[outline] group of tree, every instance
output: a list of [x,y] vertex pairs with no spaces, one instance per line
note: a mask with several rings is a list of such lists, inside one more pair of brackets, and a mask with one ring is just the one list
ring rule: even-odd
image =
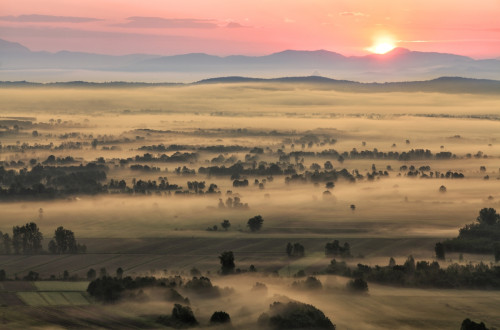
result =
[[[8,233],[0,233],[0,252],[7,254],[14,252],[16,254],[38,254],[43,253],[42,240],[43,242],[43,236],[37,224],[33,222],[29,222],[22,226],[14,226],[12,236],[11,238]],[[49,252],[55,254],[67,254],[86,253],[86,246],[84,245],[77,244],[74,233],[70,230],[65,229],[62,227],[58,227],[55,231],[53,239],[50,242],[48,246]]]
[[259,327],[266,327],[274,330],[297,329],[333,329],[337,328],[322,311],[311,305],[295,301],[291,301],[286,303],[275,302],[269,306],[269,311],[259,315],[258,322]]
[[248,220],[247,225],[252,232],[254,232],[259,231],[262,227],[264,221],[261,215],[258,215],[253,217]]
[[304,257],[305,253],[305,248],[302,244],[298,243],[294,243],[293,245],[289,242],[286,247],[286,253],[289,257],[298,258]]
[[71,166],[44,166],[39,164],[31,168],[31,170],[23,169],[18,171],[12,170],[7,170],[2,166],[0,166],[0,198],[5,199],[36,198],[52,198],[69,195],[78,194],[95,194],[104,192],[103,186],[103,182],[106,178],[107,167],[93,163],[88,163],[87,165]]
[[442,243],[445,251],[460,252],[483,253],[494,253],[496,261],[500,261],[500,216],[494,208],[484,208],[480,210],[475,223],[469,224],[460,229],[458,237],[446,240]]
[[245,203],[241,202],[241,198],[239,196],[235,196],[233,197],[228,197],[224,203],[222,199],[219,199],[219,202],[218,207],[221,209],[227,208],[232,209],[247,209],[249,208],[248,203]]
[[[219,166],[201,167],[198,169],[198,173],[203,174],[210,176],[230,176],[232,180],[240,179],[241,177],[248,176],[265,176],[280,175],[284,174],[286,175],[295,174],[296,170],[291,166],[287,166],[284,168],[276,163],[267,164],[266,162],[260,162],[258,165],[252,162],[249,166],[245,166],[242,162],[239,162],[227,167],[224,165]],[[234,186],[238,186],[240,183],[244,184],[244,182],[239,182]]]
[[468,318],[464,320],[461,325],[460,330],[489,330],[483,322],[477,323]]
[[[119,301],[126,298],[131,299],[137,298],[137,293],[146,288],[161,288],[165,290],[165,301],[189,303],[188,299],[184,297],[176,290],[184,286],[184,282],[182,278],[177,276],[166,278],[146,277],[139,277],[133,278],[129,276],[122,277],[116,276],[112,277],[101,271],[100,276],[93,279],[88,285],[87,292],[98,301],[106,303],[111,303]],[[88,275],[95,276],[95,270],[92,275],[90,269]]]
[[339,256],[344,258],[349,257],[351,257],[350,247],[349,243],[345,242],[342,247],[337,239],[332,242],[330,242],[326,243],[325,248],[325,255],[328,256]]
[[500,289],[500,266],[487,265],[483,263],[462,265],[458,264],[452,264],[445,268],[441,268],[438,262],[419,261],[415,262],[414,258],[410,255],[403,265],[397,265],[392,257],[388,266],[376,266],[372,267],[367,265],[358,264],[356,268],[351,268],[343,261],[332,260],[330,264],[324,271],[328,274],[335,274],[350,277],[355,279],[360,278],[369,282],[373,282],[390,285],[410,287],[437,288],[457,288],[480,289]]
[[[157,318],[156,322],[165,326],[174,328],[178,329],[185,328],[195,327],[199,325],[199,323],[194,314],[192,310],[189,306],[184,306],[180,304],[175,304],[170,315],[164,315]],[[216,311],[211,315],[209,322],[210,325],[226,325],[231,323],[231,319],[229,314],[223,311]]]
[[323,286],[320,280],[313,276],[309,276],[304,280],[298,280],[293,282],[291,286],[295,289],[304,290],[320,290],[324,287]]
[[71,230],[65,229],[61,226],[55,230],[54,239],[49,242],[48,248],[50,253],[57,254],[63,254],[70,253],[68,254],[86,253],[86,246],[84,245],[77,244],[74,233]]

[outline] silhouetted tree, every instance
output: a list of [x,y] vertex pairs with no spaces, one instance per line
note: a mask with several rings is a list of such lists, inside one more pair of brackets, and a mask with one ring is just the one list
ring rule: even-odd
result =
[[436,258],[440,260],[444,260],[445,258],[445,249],[443,244],[439,242],[435,244],[435,252]]
[[87,280],[91,281],[95,280],[96,276],[97,275],[95,270],[92,268],[90,269],[89,269],[86,275],[87,275]]
[[4,269],[0,269],[0,281],[5,281],[6,279],[6,273]]
[[494,248],[494,252],[495,262],[496,262],[500,261],[500,243],[496,243],[498,244],[495,244]]
[[222,224],[221,222],[221,227],[225,229],[223,230],[227,230],[226,231],[230,228],[231,225],[229,220],[223,220]]
[[462,322],[460,330],[488,330],[483,322],[479,323],[477,323],[467,318]]
[[232,251],[225,251],[219,256],[221,267],[221,274],[225,275],[229,274],[234,273],[235,265],[234,260],[234,256]]
[[189,306],[183,306],[179,304],[175,304],[170,316],[162,316],[157,319],[157,322],[170,327],[177,328],[181,328],[190,327],[198,325],[198,322],[195,317],[193,312]]
[[31,254],[41,252],[42,248],[41,243],[43,239],[43,236],[35,222],[31,222],[21,227],[17,226],[13,227],[13,246],[16,253],[20,253],[19,252],[22,246],[23,253],[27,254]]
[[313,306],[299,302],[289,302],[287,303],[275,302],[270,305],[270,311],[260,315],[258,322],[259,327],[279,330],[284,329],[330,329],[335,330],[335,326],[323,312]]
[[293,250],[293,245],[289,242],[288,241],[286,248],[286,254],[290,257],[292,256]]
[[286,252],[289,257],[303,257],[305,254],[305,249],[303,245],[299,243],[294,243],[293,245],[290,243],[288,243],[286,248]]
[[118,279],[122,279],[124,271],[123,270],[120,266],[119,268],[117,268],[116,272],[116,276]]
[[190,272],[191,276],[196,277],[196,276],[200,276],[201,274],[201,273],[196,267],[192,267],[194,268],[191,268]]
[[69,253],[73,254],[78,252],[77,244],[75,238],[74,233],[70,230],[65,229],[61,226],[55,230],[54,236],[54,240],[49,243],[49,249],[52,253],[56,253],[61,254]]
[[496,210],[492,208],[485,208],[481,209],[478,217],[477,220],[480,224],[491,225],[493,225],[500,221],[500,215],[496,213]]
[[262,216],[258,215],[254,217],[249,219],[247,223],[247,225],[250,229],[252,232],[259,231],[261,228],[263,224],[263,220]]
[[39,275],[38,273],[33,271],[29,271],[29,272],[23,279],[23,280],[28,281],[37,281],[39,279]]
[[229,314],[223,311],[217,311],[213,313],[210,319],[210,323],[213,324],[221,324],[230,323],[231,321]]
[[353,291],[360,292],[367,292],[368,290],[368,285],[366,281],[361,278],[357,278],[352,280],[347,283],[347,288],[348,288]]

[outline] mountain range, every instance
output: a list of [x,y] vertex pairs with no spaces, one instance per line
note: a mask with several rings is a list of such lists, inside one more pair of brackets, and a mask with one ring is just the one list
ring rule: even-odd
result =
[[260,78],[269,78],[289,76],[307,76],[316,75],[343,80],[354,80],[362,82],[381,82],[435,79],[444,76],[457,76],[481,79],[500,79],[500,59],[475,60],[469,57],[451,54],[413,51],[402,48],[396,48],[385,54],[372,54],[364,56],[347,56],[326,50],[308,51],[287,50],[263,56],[253,56],[235,55],[223,57],[199,53],[168,56],[137,54],[119,56],[63,51],[55,53],[45,52],[35,52],[20,44],[0,39],[0,80],[25,80],[42,82],[79,80],[100,81],[191,82],[213,77],[228,76],[244,76]]

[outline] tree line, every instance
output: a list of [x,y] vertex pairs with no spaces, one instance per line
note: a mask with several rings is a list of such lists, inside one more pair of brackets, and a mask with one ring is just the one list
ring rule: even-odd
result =
[[[44,253],[42,243],[44,237],[36,223],[30,222],[20,226],[14,226],[12,232],[12,237],[7,233],[2,233],[0,230],[0,252],[4,254],[39,254]],[[85,253],[87,249],[85,245],[81,245],[77,243],[73,232],[60,226],[55,230],[53,238],[48,245],[48,252],[54,254],[70,254]]]

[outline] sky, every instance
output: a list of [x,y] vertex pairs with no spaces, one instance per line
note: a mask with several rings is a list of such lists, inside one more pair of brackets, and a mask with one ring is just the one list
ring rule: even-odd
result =
[[263,55],[288,49],[303,50],[313,50],[324,49],[350,56],[367,54],[376,49],[381,43],[418,51],[428,51],[459,54],[477,58],[500,58],[500,0],[257,0],[84,0],[0,0],[0,39],[18,42],[34,51],[48,51],[53,52],[65,50],[117,55],[139,53],[168,55],[200,52],[222,56],[235,54],[250,55]]

